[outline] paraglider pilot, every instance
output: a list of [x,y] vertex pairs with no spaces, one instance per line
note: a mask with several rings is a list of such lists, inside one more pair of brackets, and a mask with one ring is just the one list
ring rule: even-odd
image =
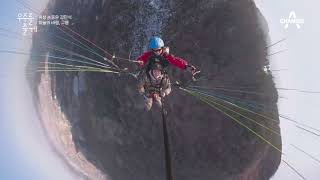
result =
[[138,90],[140,94],[144,96],[145,104],[145,108],[148,112],[151,108],[153,103],[155,103],[161,107],[162,105],[161,98],[162,98],[170,94],[171,90],[171,85],[170,80],[166,72],[166,68],[171,64],[181,69],[190,71],[193,75],[198,72],[195,67],[191,65],[185,60],[181,58],[176,57],[169,53],[169,47],[165,47],[162,39],[158,37],[152,37],[150,41],[150,45],[149,46],[151,50],[146,52],[136,59],[138,60],[139,64],[143,70],[139,76]]

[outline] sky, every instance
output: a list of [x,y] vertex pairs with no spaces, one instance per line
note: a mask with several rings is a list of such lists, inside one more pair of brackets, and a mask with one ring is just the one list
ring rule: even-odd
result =
[[[0,153],[0,179],[11,180],[38,180],[54,180],[58,179],[65,180],[69,180],[76,179],[74,174],[70,172],[68,168],[58,156],[52,151],[36,116],[31,97],[31,93],[25,77],[25,65],[27,61],[27,56],[4,54],[0,54],[0,65],[1,69],[0,76],[0,144],[1,148]],[[30,12],[14,1],[6,1],[4,5],[1,1],[0,12],[0,16],[1,28],[9,29],[12,31],[21,32],[21,25],[16,18],[19,13]],[[0,50],[21,49],[24,51],[29,51],[31,42],[27,40],[16,40],[12,38],[5,38],[0,34]],[[34,0],[32,2],[33,7],[40,9],[44,7],[46,1]]]
[[[320,87],[318,69],[320,62],[317,55],[318,49],[320,26],[318,16],[318,8],[320,3],[314,0],[299,1],[297,0],[285,0],[281,1],[269,0],[255,0],[258,7],[267,20],[269,27],[271,42],[276,42],[281,39],[286,37],[285,41],[271,48],[270,53],[288,49],[284,52],[271,57],[271,69],[277,70],[282,69],[289,69],[274,73],[276,86],[280,88],[294,88],[315,91],[319,91]],[[302,131],[283,119],[281,119],[281,132],[284,145],[283,148],[286,155],[281,157],[287,161],[309,180],[316,180],[320,179],[320,165],[302,153],[291,147],[290,144],[293,144],[313,155],[320,158],[320,139],[313,136]],[[298,121],[316,127],[320,127],[320,122],[318,118],[318,112],[320,104],[320,94],[309,94],[286,91],[279,91],[279,95],[285,97],[279,99],[278,103],[280,114],[286,115],[293,118]],[[289,25],[288,29],[285,29],[283,24],[280,24],[280,18],[288,18],[291,11],[296,13],[297,18],[303,18],[304,22],[299,30],[295,25]],[[287,166],[282,163],[273,180],[292,179],[300,179]]]
[[[68,170],[65,165],[49,147],[35,114],[31,98],[31,93],[25,80],[24,65],[27,60],[25,56],[0,54],[0,65],[1,69],[0,76],[0,144],[1,148],[0,155],[0,179],[75,179],[74,175]],[[320,91],[318,70],[320,63],[317,57],[320,27],[317,14],[320,3],[314,0],[299,1],[295,0],[254,0],[269,24],[271,43],[286,37],[286,40],[270,49],[270,53],[286,49],[287,51],[271,57],[271,69],[275,70],[282,69],[288,69],[274,72],[275,80],[277,87],[288,88],[295,88],[307,90]],[[293,144],[320,158],[320,139],[298,129],[291,123],[281,119],[281,131],[284,144],[284,151],[286,155],[282,157],[292,165],[309,180],[320,180],[320,165],[289,145]],[[286,115],[314,127],[320,127],[320,122],[317,117],[320,104],[320,94],[307,94],[288,91],[279,91],[280,96],[285,97],[278,100],[280,114]],[[13,1],[6,1],[4,5],[1,1],[0,16],[1,27],[20,32],[21,25],[16,19],[18,12],[30,12]],[[23,49],[27,52],[30,47],[30,41],[16,41],[2,37],[0,32],[0,49]],[[303,18],[306,22],[301,25],[301,29],[297,29],[295,25],[291,25],[286,30],[283,24],[280,24],[280,18],[288,18],[290,11],[295,11],[297,18]],[[284,164],[282,164],[272,180],[294,179],[300,179],[295,173]],[[45,6],[46,1],[31,0],[33,7],[40,9]]]

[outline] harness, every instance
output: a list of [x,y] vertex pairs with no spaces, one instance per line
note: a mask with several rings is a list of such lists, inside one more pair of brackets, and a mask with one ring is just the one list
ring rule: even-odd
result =
[[162,87],[164,82],[166,79],[167,78],[168,78],[167,74],[164,74],[164,75],[160,81],[160,82],[155,84],[152,80],[152,78],[148,72],[147,74],[147,78],[149,82],[149,86],[144,90],[146,90],[146,94],[149,95],[155,94],[156,93],[160,94],[161,92]]
[[[147,77],[149,86],[147,87],[145,87],[146,95],[147,96],[152,97],[154,93],[155,94],[160,94],[164,82],[168,77],[167,73],[165,69],[169,64],[168,60],[165,58],[163,56],[154,54],[149,58],[148,63],[145,67],[145,70],[144,68]],[[152,70],[155,63],[159,64],[163,67],[162,72],[163,76],[159,83],[154,83],[151,76],[150,77],[149,71]]]
[[160,64],[163,67],[164,71],[167,66],[168,68],[169,63],[167,59],[164,57],[163,56],[154,54],[155,55],[153,55],[149,58],[148,63],[146,66],[146,72],[150,71],[151,70],[153,65],[156,63]]

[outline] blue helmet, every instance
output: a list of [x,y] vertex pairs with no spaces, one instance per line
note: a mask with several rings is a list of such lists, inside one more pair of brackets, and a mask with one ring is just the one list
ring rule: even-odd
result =
[[162,39],[158,37],[152,37],[150,41],[150,43],[149,47],[152,49],[158,49],[164,47],[164,43]]

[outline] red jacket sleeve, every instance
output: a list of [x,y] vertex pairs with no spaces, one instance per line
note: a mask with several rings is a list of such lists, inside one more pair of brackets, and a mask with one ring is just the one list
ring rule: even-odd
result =
[[170,64],[172,64],[181,69],[186,69],[186,68],[188,64],[189,63],[185,60],[181,58],[173,56],[173,55],[170,54],[168,55],[163,56],[168,60]]
[[144,53],[139,57],[136,59],[139,61],[143,61],[143,65],[140,65],[143,67],[146,63],[147,65],[147,63],[149,59],[152,55],[153,52],[151,51],[149,51]]

